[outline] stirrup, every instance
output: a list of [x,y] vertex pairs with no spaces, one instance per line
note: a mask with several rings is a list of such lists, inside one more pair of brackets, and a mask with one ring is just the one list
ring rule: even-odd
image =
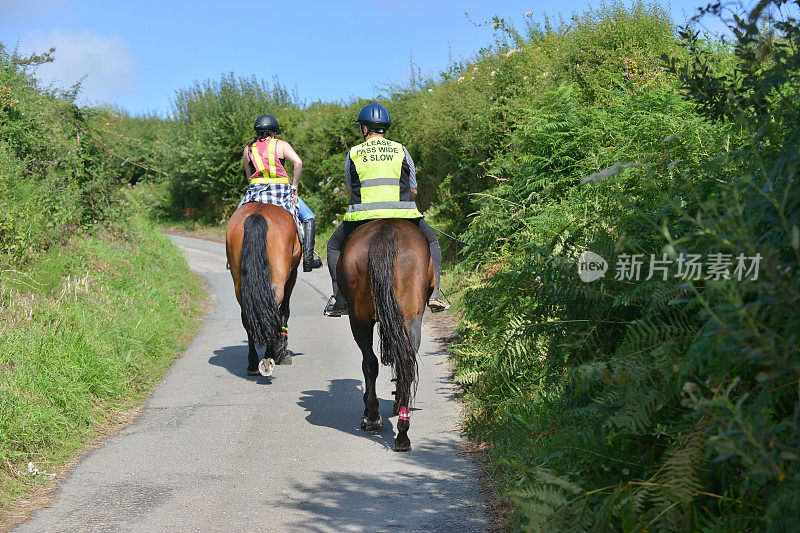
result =
[[318,253],[314,252],[313,255],[312,265],[312,269],[321,268],[323,265],[321,258]]
[[336,297],[336,295],[334,295],[329,298],[323,313],[325,316],[338,317],[349,314],[346,303],[344,303],[339,307],[336,306],[337,303],[340,303]]
[[318,254],[315,251],[308,262],[304,253],[303,258],[303,272],[309,272],[317,268],[322,268],[323,264]]
[[440,291],[440,298],[430,298],[428,301],[428,307],[435,313],[449,310],[452,306],[449,300],[444,294],[444,293]]

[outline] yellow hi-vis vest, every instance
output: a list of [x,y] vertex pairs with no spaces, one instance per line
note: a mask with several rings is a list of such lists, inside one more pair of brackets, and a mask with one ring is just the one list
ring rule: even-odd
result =
[[275,151],[277,143],[277,139],[273,137],[268,140],[267,148],[268,154],[268,167],[265,167],[262,157],[258,150],[255,142],[252,143],[251,148],[252,159],[257,169],[260,173],[262,177],[249,179],[250,184],[288,184],[292,182],[288,176],[284,177],[277,176]]
[[344,221],[353,221],[388,218],[418,218],[422,217],[414,201],[410,188],[408,175],[403,173],[402,169],[405,153],[402,144],[380,137],[374,137],[352,148],[348,154],[358,176],[354,176],[351,167],[351,190],[350,203],[344,216]]

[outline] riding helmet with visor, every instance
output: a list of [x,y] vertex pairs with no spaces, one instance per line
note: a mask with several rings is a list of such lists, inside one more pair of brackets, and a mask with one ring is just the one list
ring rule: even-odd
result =
[[254,130],[259,133],[261,132],[274,131],[276,134],[280,134],[281,132],[277,119],[271,115],[262,115],[255,120],[254,126]]
[[367,126],[371,130],[380,133],[385,132],[391,124],[391,120],[388,111],[380,104],[373,102],[363,107],[358,114],[356,121],[356,123]]

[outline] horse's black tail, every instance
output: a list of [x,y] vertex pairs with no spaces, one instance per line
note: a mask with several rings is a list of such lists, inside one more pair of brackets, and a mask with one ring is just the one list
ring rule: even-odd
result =
[[268,261],[266,242],[268,227],[266,219],[260,214],[249,215],[244,223],[241,256],[241,278],[240,287],[242,322],[248,334],[255,344],[260,346],[273,345],[280,339],[282,322],[272,285],[271,274]]
[[380,227],[371,240],[368,253],[368,269],[371,281],[371,291],[375,306],[379,326],[381,361],[384,365],[390,365],[397,380],[397,401],[400,406],[409,406],[412,394],[411,389],[418,374],[416,354],[398,306],[394,289],[394,268],[395,258],[398,247],[398,235],[395,227],[387,224]]

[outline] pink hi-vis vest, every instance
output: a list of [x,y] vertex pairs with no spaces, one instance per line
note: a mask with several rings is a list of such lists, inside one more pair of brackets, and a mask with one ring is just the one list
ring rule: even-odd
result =
[[281,184],[289,184],[291,181],[279,158],[276,157],[276,151],[277,139],[273,138],[269,138],[265,140],[257,140],[252,143],[250,153],[250,158],[256,168],[256,171],[249,179],[250,184],[268,184],[272,183]]

